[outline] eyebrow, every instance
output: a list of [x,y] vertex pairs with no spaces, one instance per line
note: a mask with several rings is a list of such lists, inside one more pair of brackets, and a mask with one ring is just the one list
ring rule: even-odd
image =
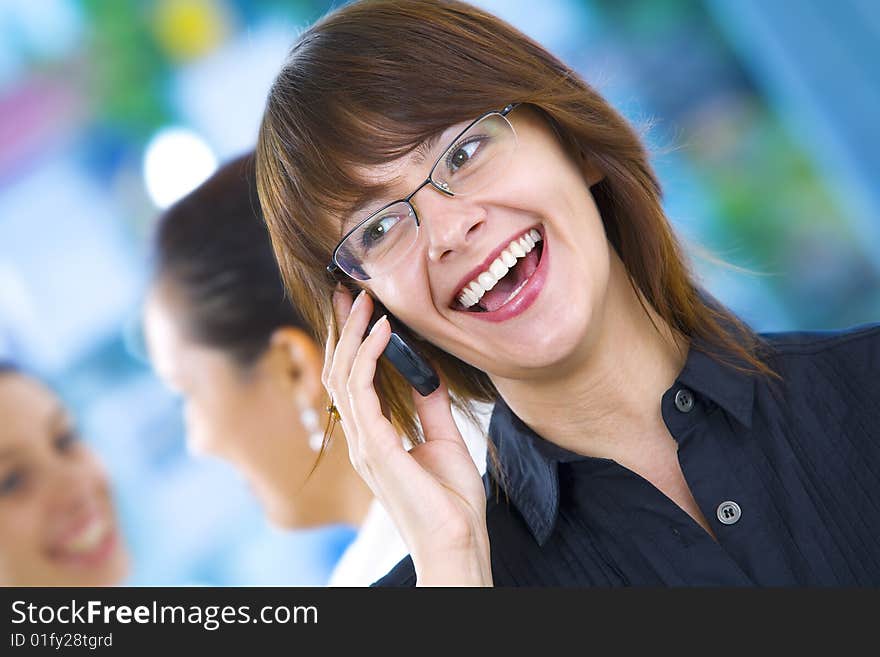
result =
[[414,149],[414,154],[413,163],[416,165],[420,165],[425,163],[429,156],[436,147],[442,133],[437,133],[427,138]]
[[358,196],[352,204],[351,208],[345,212],[341,225],[340,238],[348,232],[351,228],[394,199],[391,198],[391,189],[400,181],[395,178],[383,184],[371,186],[369,190]]
[[[55,430],[60,426],[65,426],[72,423],[72,419],[63,405],[57,403],[47,417],[46,424],[50,430],[50,433]],[[16,447],[8,447],[0,451],[0,460],[7,460],[13,457],[20,449]]]
[[[351,209],[346,212],[341,224],[340,238],[356,225],[388,202],[392,201],[390,191],[399,180],[393,179],[384,184],[374,186],[370,191],[358,196],[352,205]],[[411,165],[416,166],[423,165],[428,159],[436,148],[439,141],[448,128],[428,137],[414,148]],[[429,172],[425,172],[426,177]]]
[[371,206],[376,205],[381,198],[389,196],[388,191],[391,186],[383,186],[379,189],[377,189],[369,193],[365,193],[358,197],[354,203],[352,208],[344,213],[341,223],[340,231],[338,237],[341,238],[356,225],[368,217],[373,212],[368,210]]

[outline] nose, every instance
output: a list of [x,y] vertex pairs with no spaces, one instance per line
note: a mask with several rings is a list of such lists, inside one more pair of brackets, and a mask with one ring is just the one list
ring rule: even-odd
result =
[[53,507],[62,515],[74,515],[89,507],[94,501],[103,483],[103,472],[97,467],[90,467],[91,463],[59,463],[53,474],[54,484],[52,488]]
[[419,191],[413,201],[423,231],[426,235],[428,244],[428,256],[432,262],[444,262],[455,254],[466,250],[482,230],[486,220],[485,208],[462,197],[448,196],[429,186]]

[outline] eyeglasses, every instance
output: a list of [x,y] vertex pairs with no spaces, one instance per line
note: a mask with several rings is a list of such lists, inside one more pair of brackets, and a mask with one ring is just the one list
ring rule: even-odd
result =
[[450,197],[474,193],[503,173],[516,146],[516,133],[506,116],[519,104],[511,104],[499,111],[490,111],[477,118],[462,131],[435,161],[426,179],[406,198],[392,201],[361,221],[344,236],[334,250],[327,269],[331,274],[340,270],[356,280],[366,281],[391,269],[406,256],[418,238],[420,220],[411,200],[424,186],[430,185],[443,194]]

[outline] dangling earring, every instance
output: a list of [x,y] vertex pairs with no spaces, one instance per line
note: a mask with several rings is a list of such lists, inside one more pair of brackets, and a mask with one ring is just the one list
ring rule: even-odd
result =
[[304,407],[301,412],[301,421],[309,436],[308,440],[310,448],[316,452],[320,451],[322,447],[324,439],[324,433],[320,428],[318,422],[318,414],[312,407]]

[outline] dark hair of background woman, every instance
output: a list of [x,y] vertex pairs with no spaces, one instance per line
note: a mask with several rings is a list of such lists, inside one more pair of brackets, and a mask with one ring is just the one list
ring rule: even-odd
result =
[[180,298],[182,327],[195,342],[225,351],[241,367],[251,366],[265,349],[274,330],[282,326],[298,327],[311,333],[286,296],[268,233],[259,208],[252,155],[248,154],[227,163],[205,183],[165,212],[158,221],[155,249],[155,282],[169,285]]

